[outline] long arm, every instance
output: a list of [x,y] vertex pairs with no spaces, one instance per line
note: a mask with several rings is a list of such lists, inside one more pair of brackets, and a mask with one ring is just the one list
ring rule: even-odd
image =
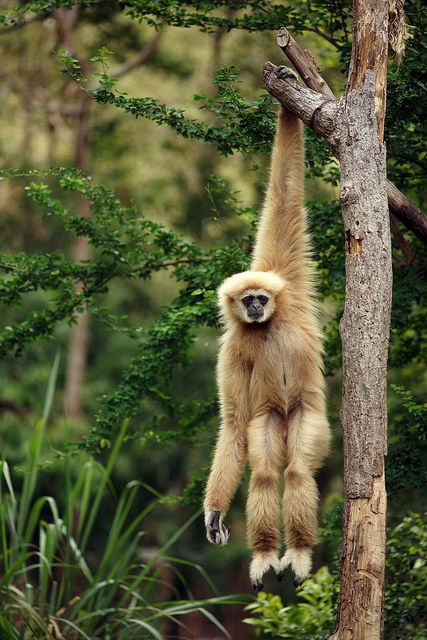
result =
[[260,271],[273,270],[284,276],[287,280],[299,285],[309,281],[308,260],[310,245],[307,229],[306,214],[304,207],[304,148],[301,122],[297,116],[282,108],[279,116],[271,163],[270,178],[257,235],[251,269]]
[[247,457],[247,440],[248,408],[249,404],[247,393],[249,382],[249,372],[233,365],[233,360],[228,349],[223,347],[219,357],[218,368],[218,380],[221,409],[221,424],[210,473],[205,492],[204,509],[208,541],[218,544],[225,544],[228,539],[228,531],[222,522],[227,512],[243,473]]
[[246,446],[246,436],[232,417],[223,420],[221,425],[211,470],[206,489],[204,506],[206,511],[216,510],[220,512],[221,516],[225,516],[242,476],[247,456]]
[[221,425],[210,474],[206,488],[204,506],[206,531],[208,540],[213,543],[223,545],[228,541],[229,531],[222,522],[228,510],[231,501],[235,493],[243,472],[247,455],[246,437],[233,417],[229,416],[224,418]]

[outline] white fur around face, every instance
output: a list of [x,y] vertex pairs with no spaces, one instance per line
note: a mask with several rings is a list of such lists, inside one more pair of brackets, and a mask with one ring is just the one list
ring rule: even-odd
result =
[[287,549],[284,555],[280,561],[280,570],[283,571],[290,565],[294,573],[296,578],[300,581],[304,580],[310,574],[312,566],[311,549],[310,547],[296,549],[292,548]]
[[[218,294],[221,319],[226,322],[233,320],[249,324],[255,322],[264,322],[270,318],[276,307],[276,299],[285,286],[285,280],[279,275],[271,271],[264,272],[248,271],[242,273],[236,274],[226,279],[218,290]],[[264,314],[262,318],[256,319],[248,317],[246,309],[241,300],[246,295],[254,295],[254,291],[259,295],[266,295],[270,300],[264,308]]]
[[251,583],[254,585],[259,585],[262,583],[262,579],[265,573],[267,573],[271,566],[278,575],[280,572],[280,561],[275,550],[267,553],[255,553],[251,563],[249,572]]

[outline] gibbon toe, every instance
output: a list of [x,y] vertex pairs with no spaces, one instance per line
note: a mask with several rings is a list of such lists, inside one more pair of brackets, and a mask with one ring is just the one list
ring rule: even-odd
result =
[[295,574],[294,585],[299,586],[307,578],[311,571],[312,564],[311,553],[311,547],[305,547],[301,548],[288,548],[280,562],[282,572],[290,565]]
[[207,537],[208,541],[214,544],[222,546],[226,544],[229,538],[230,532],[228,528],[224,525],[222,521],[222,517],[219,511],[211,511],[206,517],[206,529]]
[[253,582],[252,583],[252,587],[255,591],[260,592],[263,588],[264,586],[262,582],[257,580]]
[[278,575],[280,572],[280,561],[275,551],[267,553],[259,553],[255,554],[252,560],[249,571],[251,583],[254,589],[258,591],[262,589],[263,587],[262,579],[265,573],[267,573],[271,566]]

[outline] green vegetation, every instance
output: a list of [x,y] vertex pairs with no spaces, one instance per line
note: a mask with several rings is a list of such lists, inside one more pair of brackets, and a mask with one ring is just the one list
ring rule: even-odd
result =
[[[338,96],[345,87],[351,36],[351,2],[244,2],[176,1],[86,2],[34,0],[0,7],[0,36],[3,46],[2,83],[0,213],[0,442],[2,450],[0,512],[0,634],[2,638],[96,638],[241,637],[326,638],[333,627],[336,600],[342,494],[339,413],[341,355],[338,328],[344,297],[344,237],[337,198],[338,165],[320,140],[306,131],[307,197],[326,339],[329,410],[336,441],[328,464],[319,477],[322,497],[322,540],[316,560],[317,573],[299,589],[297,603],[287,575],[284,586],[268,581],[268,593],[254,597],[249,590],[243,516],[245,490],[238,493],[230,518],[232,530],[229,546],[218,550],[205,543],[200,503],[216,427],[215,356],[218,331],[215,289],[224,277],[246,268],[264,186],[277,107],[261,86],[264,60],[284,61],[275,43],[275,30],[284,23],[315,56],[321,71]],[[426,471],[426,247],[397,221],[393,234],[394,281],[389,390],[390,438],[387,474],[389,501],[388,583],[385,610],[387,639],[421,639],[426,632],[423,608],[426,589],[423,485]],[[421,208],[427,203],[422,180],[426,172],[424,98],[426,85],[425,42],[421,29],[422,2],[408,0],[405,13],[413,35],[400,67],[390,60],[386,128],[389,178]],[[72,353],[82,353],[78,404],[71,408]]]
[[[0,612],[0,630],[10,639],[63,637],[80,638],[131,638],[143,628],[149,637],[162,638],[155,625],[164,618],[171,619],[180,624],[179,618],[195,611],[200,612],[229,637],[222,624],[204,607],[221,604],[240,603],[245,599],[235,596],[216,596],[203,600],[181,601],[179,589],[173,589],[174,601],[156,601],[156,596],[167,568],[171,569],[187,591],[188,585],[180,570],[183,564],[198,572],[215,595],[216,589],[202,567],[167,555],[168,551],[201,513],[196,511],[149,559],[141,557],[138,549],[144,533],[141,528],[150,512],[160,508],[163,496],[141,481],[134,480],[127,483],[120,495],[115,495],[110,476],[124,442],[128,424],[124,422],[105,465],[91,459],[72,469],[68,458],[62,466],[65,489],[62,506],[50,495],[37,497],[41,458],[44,433],[51,408],[59,361],[56,357],[49,383],[43,417],[36,424],[34,434],[29,442],[25,476],[20,494],[16,492],[7,460],[0,463],[0,527],[2,543],[1,559],[3,571],[0,581],[2,608]],[[94,526],[101,515],[110,496],[115,504],[104,540],[99,547],[99,539],[94,541]],[[134,515],[137,495],[144,493],[144,508]]]
[[[384,633],[386,638],[392,640],[420,640],[425,637],[426,628],[423,619],[423,611],[426,602],[427,572],[426,554],[427,536],[426,520],[417,514],[412,514],[405,517],[402,522],[390,532],[387,549],[387,581],[385,597],[386,622]],[[326,567],[321,567],[316,574],[296,590],[301,601],[294,605],[284,606],[279,596],[260,592],[256,601],[247,606],[246,610],[258,616],[244,621],[255,627],[258,636],[293,639],[298,638],[310,640],[326,640],[333,632],[334,628],[339,584],[336,576],[331,575]]]

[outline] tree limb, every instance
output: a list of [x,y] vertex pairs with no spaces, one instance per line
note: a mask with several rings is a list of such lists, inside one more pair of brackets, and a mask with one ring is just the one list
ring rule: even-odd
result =
[[398,219],[420,239],[427,244],[427,218],[421,209],[420,209],[391,182],[388,179],[386,184],[389,208],[390,212]]
[[339,104],[337,100],[330,100],[320,93],[309,88],[303,86],[295,79],[289,76],[283,80],[277,76],[277,71],[279,67],[270,62],[266,62],[264,66],[264,82],[268,92],[272,95],[286,108],[294,113],[308,126],[323,137],[336,155],[338,155],[338,141],[335,135],[336,129],[335,125]]
[[[298,72],[307,87],[320,94],[327,100],[335,100],[334,93],[319,73],[312,54],[300,46],[284,26],[278,31],[277,43]],[[391,182],[387,180],[387,191],[389,211],[419,238],[427,244],[427,218],[424,213]],[[320,119],[316,116],[314,120],[314,110],[311,111],[311,115],[307,120],[295,109],[292,103],[287,104],[274,93],[278,88],[275,82],[271,92],[266,82],[267,88],[281,103],[299,116],[308,126],[321,135],[325,137],[320,128]],[[299,100],[307,100],[308,104],[304,110],[310,112],[310,105],[315,104],[319,105],[320,100],[306,94],[299,94]],[[281,90],[280,92],[281,97],[286,100]],[[327,143],[331,145],[331,141],[327,139]],[[336,154],[336,148],[332,149]],[[286,92],[287,87],[283,87]]]
[[398,246],[402,252],[404,257],[403,266],[409,267],[413,263],[415,258],[415,254],[412,248],[408,243],[403,235],[395,218],[392,216],[390,219],[390,224],[392,236]]
[[335,100],[335,95],[326,82],[319,73],[313,56],[308,50],[304,49],[298,44],[290,33],[285,27],[281,27],[277,36],[277,43],[293,65],[303,80],[307,87],[323,95],[330,100]]
[[152,39],[148,43],[140,53],[130,60],[126,62],[120,67],[112,71],[109,77],[118,78],[122,77],[134,69],[149,62],[156,50],[160,40],[164,32],[163,30],[158,30]]

